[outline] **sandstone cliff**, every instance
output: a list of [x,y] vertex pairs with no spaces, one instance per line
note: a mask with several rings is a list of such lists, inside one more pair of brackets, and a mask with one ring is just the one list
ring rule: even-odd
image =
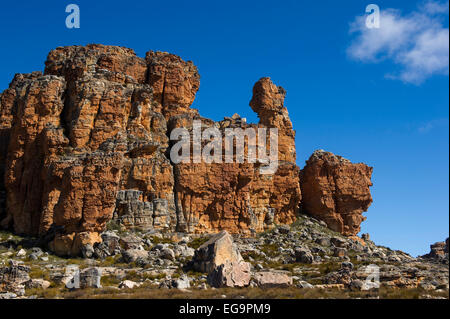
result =
[[354,164],[348,160],[325,151],[318,150],[310,157],[300,175],[301,186],[303,198],[302,203],[302,207],[305,212],[325,222],[329,228],[333,230],[349,236],[356,235],[360,230],[360,223],[366,219],[362,214],[369,207],[372,202],[372,198],[370,192],[372,168],[362,163]]
[[[77,255],[84,245],[101,242],[99,234],[110,220],[120,223],[123,227],[197,233],[214,232],[224,229],[234,233],[250,234],[268,229],[278,223],[289,224],[295,220],[302,199],[299,177],[299,169],[296,165],[295,134],[284,102],[285,90],[273,84],[269,78],[263,78],[255,84],[250,105],[260,119],[259,124],[249,124],[237,115],[219,122],[203,118],[191,107],[199,86],[200,77],[195,66],[172,54],[149,51],[144,59],[137,57],[133,50],[115,46],[90,45],[57,48],[49,53],[43,73],[17,74],[8,88],[0,96],[0,221],[3,228],[13,228],[16,233],[44,237],[51,241],[49,246],[59,254]],[[314,162],[310,159],[302,174],[303,205],[307,212],[325,220],[329,227],[349,235],[356,234],[363,219],[360,214],[370,205],[370,169],[361,164],[329,164],[329,160]],[[261,174],[260,168],[267,163],[246,161],[239,163],[175,163],[170,161],[170,132],[177,127],[188,128],[192,134],[193,120],[201,120],[203,131],[212,126],[222,131],[228,128],[278,128],[278,168],[271,174]],[[325,178],[319,171],[328,170]]]

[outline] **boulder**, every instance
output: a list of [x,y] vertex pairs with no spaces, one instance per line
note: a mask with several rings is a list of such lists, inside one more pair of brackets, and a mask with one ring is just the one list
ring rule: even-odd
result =
[[243,287],[247,286],[250,282],[251,278],[251,264],[243,261],[233,261],[235,262],[226,261],[225,263],[218,266],[213,269],[208,275],[207,280],[210,286],[217,288],[228,287]]
[[449,255],[449,238],[447,238],[445,242],[437,242],[431,245],[430,246],[430,252],[422,257],[422,258],[429,259],[447,259],[448,261]]
[[342,234],[348,236],[356,235],[360,230],[360,225],[366,218],[362,215],[368,208],[372,202],[372,198],[370,193],[372,168],[362,163],[354,164],[344,158],[322,150],[318,150],[313,153],[306,163],[300,174],[300,181],[302,193],[302,209],[307,213],[316,218],[325,222],[329,228]]
[[292,285],[293,284],[293,280],[290,276],[285,273],[278,272],[272,271],[267,271],[265,272],[259,272],[254,274],[253,276],[255,280],[258,287],[267,288],[272,288],[276,287],[285,288]]
[[297,248],[299,247],[295,248],[295,253],[296,261],[301,263],[310,264],[314,262],[314,257],[308,249],[302,248]]
[[309,283],[305,281],[300,281],[297,283],[297,287],[304,289],[310,289],[315,287]]
[[0,268],[0,293],[13,293],[19,296],[23,296],[25,293],[25,285],[30,279],[29,274],[30,268],[24,265],[20,262],[13,260],[9,260],[9,266]]
[[135,282],[130,280],[125,280],[121,282],[120,283],[118,287],[121,289],[131,289],[136,288],[140,286],[140,283]]
[[26,252],[24,249],[21,249],[17,252],[16,256],[19,257],[25,257],[27,253]]
[[97,244],[102,242],[101,238],[97,232],[84,232],[74,233],[76,232],[69,234],[58,234],[49,244],[49,248],[56,254],[60,256],[81,256],[83,251],[89,255],[92,256],[93,247]]
[[186,289],[190,288],[190,280],[188,276],[184,275],[182,277],[175,279],[173,279],[171,284],[173,288],[182,289]]
[[148,252],[144,250],[136,249],[129,249],[122,252],[122,256],[125,262],[128,263],[134,262],[140,258],[147,259],[149,256]]
[[177,245],[174,250],[177,257],[188,258],[193,257],[195,254],[195,249],[192,248],[185,245]]
[[336,237],[332,237],[330,240],[333,246],[336,247],[342,248],[346,248],[348,245],[347,241],[344,240],[340,238]]
[[0,300],[3,300],[14,299],[18,297],[18,295],[14,293],[8,293],[10,292],[5,293],[1,293],[0,291]]
[[80,288],[102,288],[101,281],[102,272],[101,268],[97,267],[93,267],[82,270],[80,273]]
[[102,242],[104,244],[104,248],[105,248],[109,255],[113,255],[119,252],[120,252],[120,238],[116,233],[109,231],[107,231],[101,234]]
[[239,264],[243,259],[236,245],[234,244],[232,236],[226,231],[221,231],[221,232],[213,236],[205,243],[198,248],[194,253],[193,264],[194,269],[200,272],[204,272],[209,273],[217,267],[222,265],[228,262],[234,264]]
[[172,249],[168,248],[164,248],[160,250],[160,258],[165,259],[172,261],[176,260],[175,259],[175,253]]
[[334,257],[343,257],[347,255],[347,250],[344,248],[340,248],[336,247],[334,250]]
[[49,288],[51,284],[49,281],[42,279],[31,279],[25,283],[25,287],[28,289],[32,288],[41,289],[45,289]]
[[137,236],[132,234],[119,238],[119,242],[122,248],[126,250],[131,249],[138,249],[142,246],[143,242],[143,240]]

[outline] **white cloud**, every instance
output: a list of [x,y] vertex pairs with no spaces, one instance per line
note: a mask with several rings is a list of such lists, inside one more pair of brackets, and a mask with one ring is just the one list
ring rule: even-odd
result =
[[448,13],[449,9],[449,4],[447,0],[447,2],[443,2],[431,1],[431,0],[424,3],[419,8],[430,14],[445,13],[449,14]]
[[400,66],[400,72],[386,75],[390,78],[399,79],[405,82],[419,84],[433,75],[438,74],[448,75],[449,61],[449,29],[442,24],[448,17],[448,2],[444,3],[435,1],[429,1],[424,3],[414,12],[404,15],[400,11],[393,9],[380,9],[380,28],[370,29],[366,27],[366,16],[360,16],[355,18],[350,27],[350,33],[356,35],[347,51],[348,55],[353,59],[363,62],[372,63],[377,63],[388,59]]
[[423,133],[421,134],[427,133],[433,129],[437,127],[446,126],[448,126],[449,122],[449,119],[447,118],[440,118],[442,119],[437,119],[429,121],[421,125],[418,129],[419,133]]

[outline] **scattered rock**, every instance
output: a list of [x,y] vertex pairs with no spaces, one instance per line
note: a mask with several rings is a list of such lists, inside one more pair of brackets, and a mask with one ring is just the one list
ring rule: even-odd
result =
[[305,281],[300,281],[297,283],[297,287],[305,289],[310,289],[314,287],[314,286],[309,283]]
[[25,287],[28,289],[33,288],[41,289],[45,289],[49,288],[51,284],[50,282],[43,279],[31,279],[25,283]]
[[101,283],[101,279],[102,271],[100,268],[96,267],[92,267],[82,270],[80,273],[80,288],[102,288]]
[[138,249],[129,249],[122,252],[122,257],[126,263],[128,263],[135,262],[137,259],[142,258],[146,259],[149,255],[147,251]]
[[292,277],[284,273],[283,273],[271,271],[269,272],[259,272],[254,274],[254,278],[256,282],[259,287],[268,288],[279,287],[284,288],[292,285],[293,283]]
[[165,259],[173,261],[175,260],[175,254],[173,250],[169,248],[164,248],[160,250],[160,257],[163,259]]
[[181,277],[176,279],[172,280],[172,286],[173,288],[182,289],[186,289],[190,288],[190,281],[188,276],[185,275]]
[[297,248],[296,247],[295,252],[296,261],[299,262],[307,264],[310,264],[314,262],[314,257],[309,250],[308,250],[304,248]]
[[348,251],[344,248],[342,248],[336,247],[334,250],[334,256],[337,257],[342,257],[346,256],[347,252]]
[[286,225],[280,225],[278,228],[279,233],[284,234],[289,234],[290,230],[290,227]]
[[18,296],[17,294],[8,292],[6,293],[1,293],[0,291],[0,300],[13,299],[17,298]]
[[0,293],[13,293],[19,296],[23,296],[25,293],[25,283],[30,280],[29,274],[30,268],[23,265],[23,263],[13,260],[9,260],[9,266],[7,267],[0,268]]
[[125,280],[120,283],[118,287],[121,289],[132,289],[140,286],[140,283],[134,282],[135,281]]
[[195,252],[193,260],[193,266],[195,270],[208,273],[212,272],[215,268],[228,262],[231,264],[239,264],[243,259],[236,246],[233,242],[232,236],[226,231],[222,231],[215,235],[205,243],[198,248]]
[[17,252],[16,256],[19,257],[25,257],[27,253],[26,252],[24,249],[21,249]]
[[248,285],[251,279],[250,264],[246,262],[242,261],[237,261],[231,262],[226,260],[225,263],[218,266],[213,269],[208,275],[208,282],[210,286],[218,288],[225,287],[243,287]]

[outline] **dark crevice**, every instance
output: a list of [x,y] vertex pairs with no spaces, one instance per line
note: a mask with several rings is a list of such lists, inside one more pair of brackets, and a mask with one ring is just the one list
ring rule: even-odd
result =
[[169,123],[170,119],[169,118],[167,125],[167,129],[166,134],[169,140],[169,146],[166,151],[165,156],[169,161],[172,167],[172,172],[174,181],[173,188],[173,193],[175,209],[176,219],[176,225],[175,229],[180,232],[187,231],[187,220],[185,220],[182,209],[179,204],[179,200],[177,190],[178,180],[178,176],[175,165],[172,161],[170,155],[170,150],[177,141],[170,141],[170,131],[171,131]]
[[60,114],[60,124],[63,130],[63,135],[68,138],[69,138],[70,134],[70,127],[67,121],[68,111],[70,108],[70,97],[69,88],[67,87],[62,96],[63,105],[63,109]]
[[165,107],[164,102],[165,91],[166,85],[166,75],[164,75],[163,86],[162,91],[161,102],[161,106],[164,113],[164,105]]

